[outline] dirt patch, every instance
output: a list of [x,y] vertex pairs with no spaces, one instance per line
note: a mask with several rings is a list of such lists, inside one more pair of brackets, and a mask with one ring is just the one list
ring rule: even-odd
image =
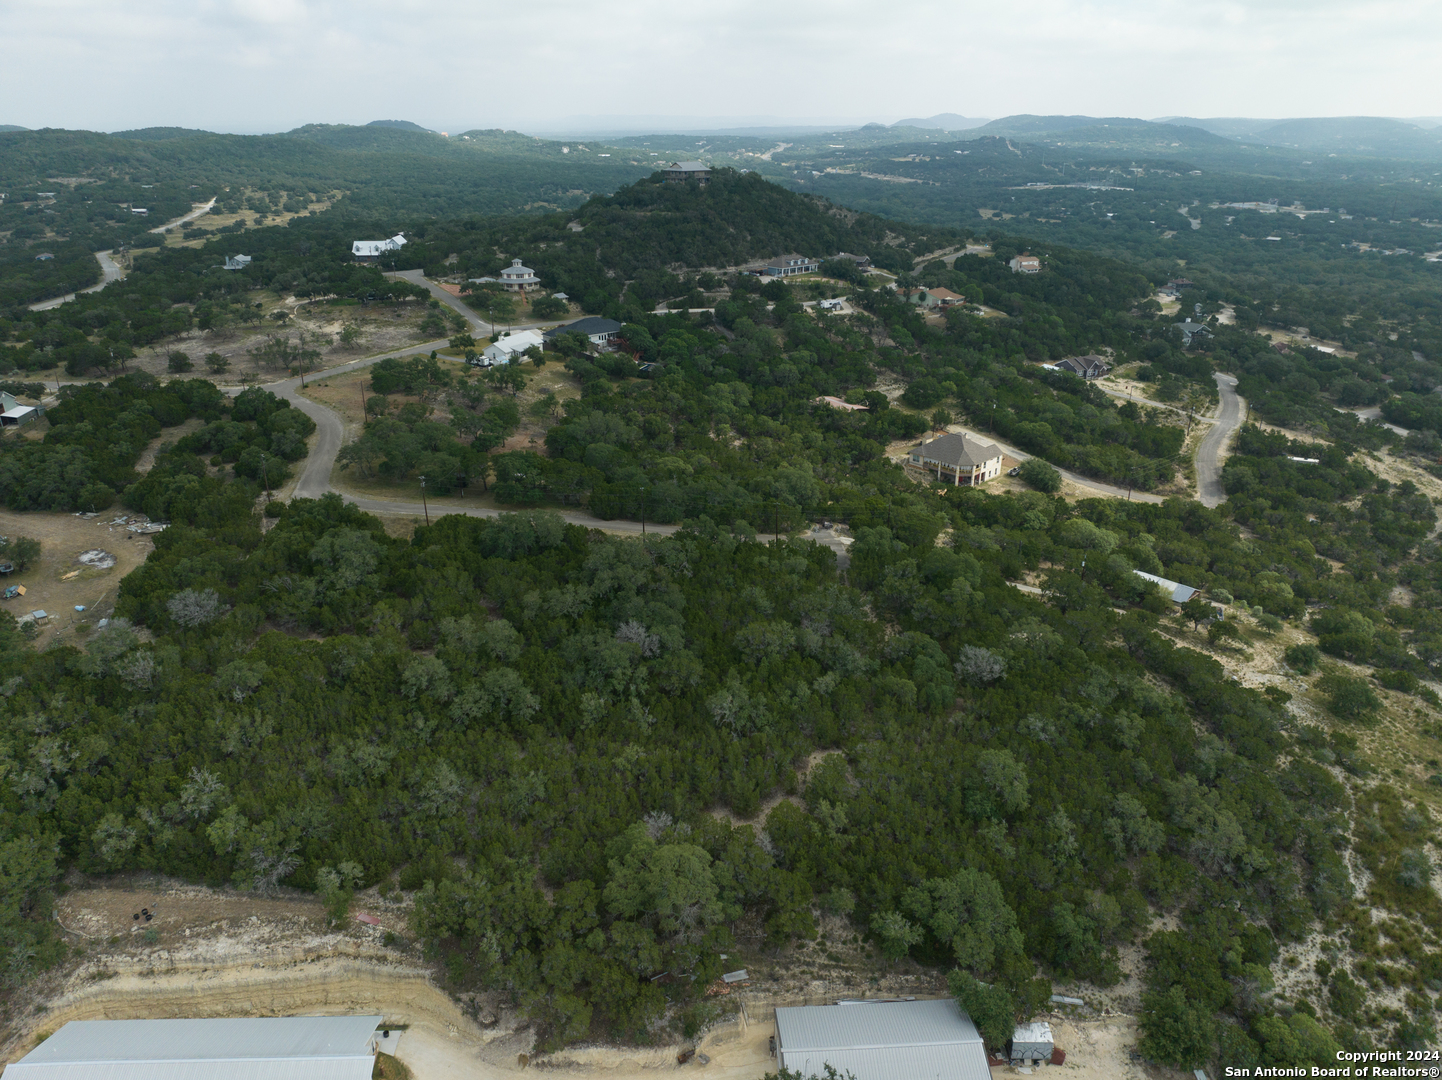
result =
[[77,561],[92,568],[101,570],[110,569],[116,565],[117,559],[115,555],[101,549],[90,549],[77,556]]
[[[63,513],[19,512],[0,510],[0,535],[32,537],[41,543],[41,557],[24,571],[7,576],[6,585],[24,585],[26,594],[4,602],[4,609],[17,618],[36,610],[45,610],[50,617],[38,624],[37,648],[61,639],[80,646],[98,619],[112,616],[120,578],[142,564],[154,547],[151,538],[130,533],[124,527],[110,524],[119,514],[108,512],[90,518]],[[98,560],[95,564],[82,561],[82,555]],[[76,612],[76,605],[85,607],[85,612]]]

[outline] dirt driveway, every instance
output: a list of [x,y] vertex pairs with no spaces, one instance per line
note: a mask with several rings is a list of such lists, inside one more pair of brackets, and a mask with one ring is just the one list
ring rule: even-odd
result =
[[[87,629],[97,620],[112,615],[120,579],[143,562],[155,546],[149,537],[139,536],[109,522],[128,513],[123,510],[108,511],[92,518],[49,512],[14,512],[0,509],[0,535],[32,537],[41,543],[41,558],[24,571],[8,575],[2,584],[25,586],[25,595],[4,602],[4,609],[17,618],[36,610],[45,610],[50,617],[41,623],[37,647],[43,647],[56,639],[73,639],[82,626]],[[114,564],[106,568],[79,562],[79,555],[98,550],[114,556]],[[83,614],[75,611],[77,604],[85,607]]]

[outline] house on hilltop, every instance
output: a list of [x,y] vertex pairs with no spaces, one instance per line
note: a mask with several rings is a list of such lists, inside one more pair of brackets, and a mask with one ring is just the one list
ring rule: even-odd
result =
[[383,240],[362,240],[354,241],[352,247],[352,255],[358,260],[365,261],[378,259],[383,254],[397,250],[408,242],[402,233],[398,233],[393,237]]
[[700,161],[687,161],[685,162],[673,162],[660,170],[666,182],[682,182],[690,180],[695,180],[703,184],[707,183],[711,177],[711,168]]
[[913,465],[930,470],[934,469],[938,480],[950,479],[953,485],[977,486],[1001,475],[1002,453],[998,445],[965,434],[951,433],[917,445],[910,452],[909,460]]
[[777,277],[784,277],[815,272],[819,270],[820,265],[819,261],[803,255],[792,253],[775,258],[767,262],[761,269],[762,275]]
[[1026,253],[1021,253],[1011,259],[1008,265],[1013,272],[1032,274],[1039,273],[1041,268],[1040,258]]

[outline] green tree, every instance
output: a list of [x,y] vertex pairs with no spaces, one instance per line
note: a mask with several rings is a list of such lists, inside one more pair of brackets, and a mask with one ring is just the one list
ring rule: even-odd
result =
[[999,954],[1022,952],[1024,942],[1015,913],[1007,903],[1000,885],[994,877],[981,870],[963,869],[951,877],[930,880],[907,891],[902,898],[902,908],[951,950],[961,968],[975,973],[991,970]]
[[994,1050],[1002,1050],[1012,1038],[1017,1020],[1017,1013],[1013,996],[1003,986],[983,984],[967,971],[955,970],[948,975],[948,988],[960,1007],[972,1020],[987,1047]]
[[1216,1041],[1216,1024],[1208,1011],[1189,1002],[1182,987],[1175,985],[1164,992],[1151,991],[1143,995],[1138,1048],[1145,1057],[1159,1063],[1191,1070],[1204,1065],[1210,1056]]
[[230,367],[230,360],[218,352],[209,352],[204,358],[207,367],[210,372],[217,375],[226,373]]
[[1041,458],[1031,457],[1017,468],[1019,477],[1035,490],[1048,494],[1055,494],[1061,490],[1062,478],[1057,469]]
[[194,363],[188,354],[182,351],[177,350],[167,353],[167,371],[173,374],[185,373],[194,369]]

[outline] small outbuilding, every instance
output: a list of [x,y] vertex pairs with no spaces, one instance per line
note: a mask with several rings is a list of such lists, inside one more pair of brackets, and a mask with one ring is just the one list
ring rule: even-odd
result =
[[1016,1027],[1012,1040],[1009,1057],[1012,1065],[1035,1065],[1050,1061],[1055,1048],[1050,1024],[1043,1022],[1033,1022]]
[[869,1080],[991,1080],[983,1041],[972,1021],[952,998],[933,1000],[851,1001],[829,1006],[783,1007],[776,1008],[776,1050],[778,1066],[805,1077],[824,1076],[828,1065],[840,1075]]
[[288,1080],[303,1076],[310,1080],[370,1080],[381,1016],[320,1017],[127,1020],[74,1021],[67,1023],[23,1058],[5,1067],[6,1080]]

